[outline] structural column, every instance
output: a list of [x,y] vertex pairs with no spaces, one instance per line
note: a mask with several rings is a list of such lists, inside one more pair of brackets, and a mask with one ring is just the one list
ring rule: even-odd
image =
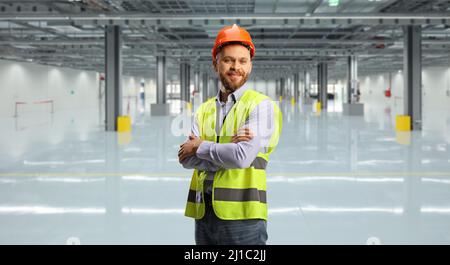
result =
[[299,91],[300,93],[299,86],[299,73],[295,73],[294,76],[294,98],[295,102],[298,102],[299,98]]
[[305,97],[309,97],[310,93],[311,82],[310,81],[310,75],[309,71],[305,71],[304,74],[304,81],[305,79],[304,84],[305,82],[304,95]]
[[157,104],[165,104],[166,102],[166,57],[164,56],[157,56]]
[[166,102],[166,77],[167,79],[166,72],[167,72],[166,65],[166,57],[164,56],[158,56],[156,57],[157,79],[157,91],[156,96],[157,100],[156,104],[152,104],[151,107],[151,115],[153,116],[157,116],[168,115],[169,113],[169,106]]
[[[198,69],[195,69],[194,72],[194,95],[198,95],[200,88],[200,73]],[[194,104],[195,97],[193,98],[192,99],[192,104]]]
[[327,105],[328,97],[327,98],[328,93],[327,89],[328,85],[327,80],[327,74],[328,66],[326,62],[320,62],[318,66],[318,99],[321,103],[322,110],[323,109],[327,109]]
[[[346,103],[343,104],[343,114],[345,115],[360,116],[364,115],[364,105],[358,102],[359,101],[358,88],[358,64],[356,56],[349,56],[347,62],[348,62],[347,81],[347,96]],[[355,99],[358,98],[358,100]]]
[[122,66],[121,49],[122,45],[121,30],[120,26],[110,26],[106,26],[105,47],[105,63],[106,83],[105,96],[105,127],[106,131],[117,131],[117,119],[122,113]]
[[195,70],[194,73],[194,90],[197,94],[199,92],[200,88],[200,74],[199,70]]
[[353,103],[356,95],[357,93],[357,85],[358,79],[357,68],[358,70],[357,61],[357,57],[355,56],[349,56],[348,59],[348,78],[347,82],[348,84],[347,89],[347,103]]
[[183,102],[189,102],[190,100],[190,66],[188,63],[184,62],[180,64],[180,89],[181,97],[180,97]]
[[277,78],[275,78],[275,97],[277,101],[279,97],[279,79]]
[[421,43],[422,43],[421,36],[422,31],[420,26],[405,26],[404,29],[404,99],[404,115],[407,115],[411,117],[411,130],[422,130],[422,80],[422,65],[421,58],[422,54]]
[[280,96],[284,98],[285,92],[285,78],[280,78],[279,90]]
[[304,104],[312,104],[313,102],[311,98],[310,99],[311,84],[310,77],[310,73],[309,71],[305,71],[304,74],[304,91],[303,96],[304,100]]
[[292,95],[291,92],[292,83],[292,79],[293,78],[289,77],[286,79],[286,83],[285,96],[286,100],[290,100]]
[[209,80],[208,73],[206,72],[204,72],[202,76],[202,96],[203,102],[206,102],[208,98],[209,84]]

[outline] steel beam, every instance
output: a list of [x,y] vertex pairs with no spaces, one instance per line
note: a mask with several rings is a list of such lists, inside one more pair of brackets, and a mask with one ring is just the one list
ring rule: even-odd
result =
[[437,25],[450,23],[450,15],[446,13],[409,14],[401,13],[369,13],[365,14],[357,13],[346,13],[341,14],[329,13],[317,15],[313,15],[306,13],[275,13],[271,14],[263,13],[247,14],[249,13],[237,14],[212,14],[204,15],[192,14],[184,15],[180,14],[174,15],[163,14],[143,13],[127,12],[109,15],[99,14],[74,15],[70,14],[64,15],[47,14],[49,15],[35,14],[12,13],[6,14],[0,14],[0,21],[73,21],[77,25],[84,25],[88,24],[99,25],[139,25],[172,26],[176,25],[213,26],[221,27],[225,24],[234,24],[232,23],[262,25],[266,24],[273,25],[278,24],[282,25],[313,24],[327,25],[346,24],[344,25],[354,24],[375,25],[373,24],[394,25],[409,25],[430,24]]

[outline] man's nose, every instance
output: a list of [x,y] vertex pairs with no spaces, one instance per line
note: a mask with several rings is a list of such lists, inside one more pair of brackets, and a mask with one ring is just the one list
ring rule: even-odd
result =
[[240,64],[238,62],[234,61],[234,63],[233,61],[230,67],[230,70],[235,70],[240,69]]

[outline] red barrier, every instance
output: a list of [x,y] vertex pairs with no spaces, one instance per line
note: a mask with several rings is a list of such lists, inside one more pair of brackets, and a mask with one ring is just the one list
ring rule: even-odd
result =
[[15,102],[15,112],[14,117],[18,117],[18,105],[35,104],[51,104],[51,112],[53,115],[54,111],[54,101],[52,100],[39,100],[41,101],[25,102],[21,101]]

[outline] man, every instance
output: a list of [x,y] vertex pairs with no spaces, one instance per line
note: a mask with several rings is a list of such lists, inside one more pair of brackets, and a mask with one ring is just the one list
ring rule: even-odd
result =
[[186,142],[180,145],[179,160],[184,168],[195,169],[191,181],[185,215],[196,219],[195,226],[195,239],[197,245],[212,244],[225,244],[229,245],[244,244],[249,245],[267,244],[267,224],[266,176],[265,171],[270,154],[277,144],[281,129],[282,118],[278,106],[268,97],[249,88],[245,84],[252,70],[252,61],[255,51],[250,35],[244,28],[234,25],[225,27],[218,33],[212,52],[213,66],[220,78],[222,85],[216,97],[204,102],[197,110],[191,134]]

